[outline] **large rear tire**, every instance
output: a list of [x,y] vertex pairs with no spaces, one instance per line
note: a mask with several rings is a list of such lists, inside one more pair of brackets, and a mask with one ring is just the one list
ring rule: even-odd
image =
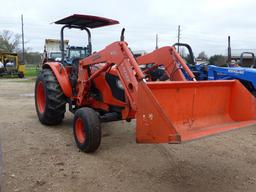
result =
[[87,153],[91,153],[97,150],[100,145],[101,141],[101,131],[100,120],[97,113],[92,109],[87,107],[84,107],[79,109],[75,112],[73,126],[74,137],[77,145],[80,150]]
[[38,117],[41,123],[47,125],[56,125],[62,122],[66,109],[66,99],[64,94],[55,76],[51,70],[52,69],[43,69],[39,75],[38,75],[35,86],[35,104]]

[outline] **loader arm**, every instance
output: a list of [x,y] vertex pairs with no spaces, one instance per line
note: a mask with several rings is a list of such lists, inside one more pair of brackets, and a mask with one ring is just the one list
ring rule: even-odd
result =
[[[87,79],[86,83],[88,84],[94,79],[101,73],[108,70],[113,66],[115,66],[117,70],[120,79],[124,87],[125,92],[129,100],[131,107],[135,112],[136,108],[136,99],[138,91],[138,82],[144,78],[144,74],[139,67],[131,52],[127,46],[127,42],[116,42],[111,44],[101,51],[97,52],[86,58],[81,61],[80,68],[87,68],[88,66],[97,64],[101,63],[105,63],[104,67],[93,74]],[[86,86],[81,86],[82,90],[79,92],[78,96],[79,104],[83,103],[84,97],[87,93],[86,92]],[[84,74],[80,72],[79,80],[80,82],[84,81]],[[83,70],[78,70],[81,71]]]
[[167,46],[158,49],[148,54],[146,54],[137,58],[137,62],[141,65],[142,64],[154,64],[154,66],[150,69],[154,69],[161,65],[165,66],[165,70],[168,75],[169,79],[175,81],[186,81],[186,77],[184,75],[182,71],[182,69],[188,74],[191,79],[195,81],[195,77],[191,70],[189,68],[174,47]]

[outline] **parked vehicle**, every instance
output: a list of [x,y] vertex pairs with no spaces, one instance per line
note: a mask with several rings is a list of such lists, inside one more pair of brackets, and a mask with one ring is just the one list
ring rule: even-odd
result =
[[[35,87],[35,102],[37,114],[41,123],[47,125],[56,125],[62,122],[66,111],[66,104],[69,103],[69,109],[74,115],[73,126],[74,138],[79,149],[88,153],[97,150],[101,142],[101,122],[123,120],[130,121],[136,118],[136,142],[141,143],[179,143],[192,140],[222,132],[251,125],[256,123],[255,99],[243,86],[239,81],[234,80],[212,81],[196,81],[195,76],[173,46],[163,47],[142,56],[135,58],[124,40],[124,29],[122,30],[120,40],[109,44],[102,50],[92,53],[91,30],[97,28],[110,25],[118,24],[118,21],[101,17],[75,14],[60,20],[54,23],[63,25],[61,32],[61,51],[62,57],[60,62],[45,62],[41,72],[38,76]],[[65,28],[85,30],[88,36],[88,43],[85,47],[88,54],[85,58],[74,60],[70,63],[65,63],[64,40],[64,32]],[[163,69],[166,77],[161,80],[162,76],[159,72],[159,78],[153,79],[151,72],[157,68]],[[184,70],[191,80],[187,81]],[[141,64],[147,67],[141,69]]]
[[1,52],[0,53],[0,76],[5,76],[9,75],[14,76],[19,76],[17,77],[22,78],[24,77],[25,69],[25,65],[20,63],[19,58],[17,53]]

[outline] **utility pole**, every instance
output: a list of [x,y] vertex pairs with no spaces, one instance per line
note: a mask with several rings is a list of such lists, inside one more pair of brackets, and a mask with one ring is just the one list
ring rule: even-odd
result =
[[23,13],[21,16],[21,20],[22,34],[22,64],[26,63],[25,62],[25,56],[24,41],[24,28],[23,17]]
[[156,34],[156,45],[155,49],[158,49],[158,34]]
[[231,45],[230,36],[228,36],[228,61],[227,59],[228,65],[230,65],[231,61]]
[[[180,43],[180,34],[181,36],[180,31],[180,25],[178,25],[178,43]],[[179,49],[179,44],[178,47],[178,54],[180,50]]]

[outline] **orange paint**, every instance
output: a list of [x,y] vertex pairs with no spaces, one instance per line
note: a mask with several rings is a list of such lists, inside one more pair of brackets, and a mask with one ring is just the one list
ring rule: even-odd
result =
[[72,95],[72,89],[71,84],[69,80],[69,75],[68,70],[64,67],[61,68],[61,64],[57,62],[48,62],[50,63],[45,63],[43,66],[43,68],[51,68],[60,85],[62,90],[66,97],[71,97]]
[[139,85],[138,110],[136,116],[137,121],[136,134],[137,142],[142,143],[175,143],[183,141],[187,141],[214,134],[238,128],[254,124],[256,123],[256,107],[255,109],[256,100],[239,81],[232,80],[234,81],[216,81],[186,82],[159,82],[145,83],[141,82]]

